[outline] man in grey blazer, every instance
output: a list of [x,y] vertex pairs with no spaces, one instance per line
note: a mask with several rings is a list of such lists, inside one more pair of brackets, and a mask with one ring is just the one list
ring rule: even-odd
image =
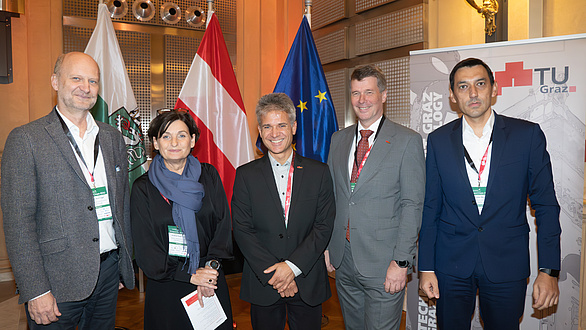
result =
[[57,91],[57,106],[46,116],[13,130],[9,135],[3,152],[1,186],[1,201],[7,250],[20,297],[18,302],[25,303],[29,328],[60,329],[114,329],[117,293],[122,284],[131,290],[134,286],[134,274],[131,261],[131,240],[129,218],[129,194],[126,147],[120,133],[109,125],[94,121],[89,111],[97,100],[100,75],[97,63],[88,55],[81,53],[69,53],[58,57],[51,80],[52,87]]
[[336,216],[332,237],[325,255],[326,266],[330,272],[336,269],[336,284],[346,329],[399,329],[402,313],[404,290],[408,275],[412,270],[416,248],[417,235],[420,227],[424,192],[425,168],[422,140],[420,134],[384,118],[383,104],[387,99],[386,80],[382,72],[375,66],[367,65],[356,69],[351,75],[351,102],[359,123],[335,133],[332,137],[328,162],[334,183],[336,203]]

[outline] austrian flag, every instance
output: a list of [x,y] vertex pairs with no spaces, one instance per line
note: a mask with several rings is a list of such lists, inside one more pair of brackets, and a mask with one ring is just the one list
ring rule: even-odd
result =
[[180,93],[175,107],[189,109],[196,122],[201,134],[193,153],[200,161],[212,164],[218,170],[229,202],[231,198],[236,168],[241,165],[250,161],[254,158],[245,110],[224,39],[216,15],[212,13],[209,23]]

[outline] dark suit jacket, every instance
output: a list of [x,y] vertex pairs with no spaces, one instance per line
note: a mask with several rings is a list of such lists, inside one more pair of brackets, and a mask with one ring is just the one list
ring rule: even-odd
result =
[[331,295],[323,254],[330,238],[335,214],[335,208],[332,182],[327,165],[295,154],[292,194],[288,224],[286,229],[282,209],[268,155],[237,168],[232,201],[232,212],[234,237],[245,258],[240,295],[241,299],[259,305],[268,306],[281,299],[277,291],[267,284],[273,273],[264,274],[263,270],[278,262],[288,260],[294,263],[302,272],[295,280],[302,300],[309,305],[314,306],[326,301]]
[[540,268],[560,269],[560,240],[559,209],[554,190],[550,159],[546,149],[545,137],[538,124],[495,114],[491,163],[485,201],[481,215],[479,215],[466,170],[462,136],[462,118],[440,127],[428,136],[426,193],[419,247],[419,271],[437,271],[463,279],[472,275],[478,256],[481,258],[488,279],[496,283],[523,279],[530,275],[529,258],[529,227],[526,215],[527,196],[531,201],[537,221],[538,264]]
[[[55,109],[46,116],[15,129],[9,134],[2,157],[1,200],[7,251],[20,295],[19,302],[23,303],[50,290],[58,302],[83,300],[91,294],[97,282],[100,267],[99,230],[92,191],[85,178],[59,120],[57,113]],[[98,121],[100,144],[105,165],[110,203],[112,209],[116,239],[119,246],[119,261],[121,278],[127,288],[132,289],[134,285],[134,274],[131,261],[132,246],[129,215],[129,191],[126,147],[120,133],[107,124]]]

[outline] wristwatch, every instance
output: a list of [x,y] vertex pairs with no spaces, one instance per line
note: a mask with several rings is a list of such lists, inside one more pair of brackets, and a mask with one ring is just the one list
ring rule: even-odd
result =
[[406,260],[395,260],[395,261],[400,268],[408,268],[410,266],[410,262]]
[[541,268],[538,270],[549,275],[550,276],[555,277],[559,277],[560,270],[545,268]]
[[221,265],[219,261],[214,259],[210,260],[208,260],[205,265],[206,266],[208,266],[213,269],[216,270],[220,269]]

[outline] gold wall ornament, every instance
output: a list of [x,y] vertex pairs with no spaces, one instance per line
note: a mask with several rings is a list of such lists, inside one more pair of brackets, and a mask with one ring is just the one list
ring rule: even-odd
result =
[[466,0],[470,5],[478,11],[485,19],[485,32],[489,37],[495,32],[496,28],[495,16],[498,12],[499,6],[497,0],[483,0],[482,7],[478,6],[474,0]]

